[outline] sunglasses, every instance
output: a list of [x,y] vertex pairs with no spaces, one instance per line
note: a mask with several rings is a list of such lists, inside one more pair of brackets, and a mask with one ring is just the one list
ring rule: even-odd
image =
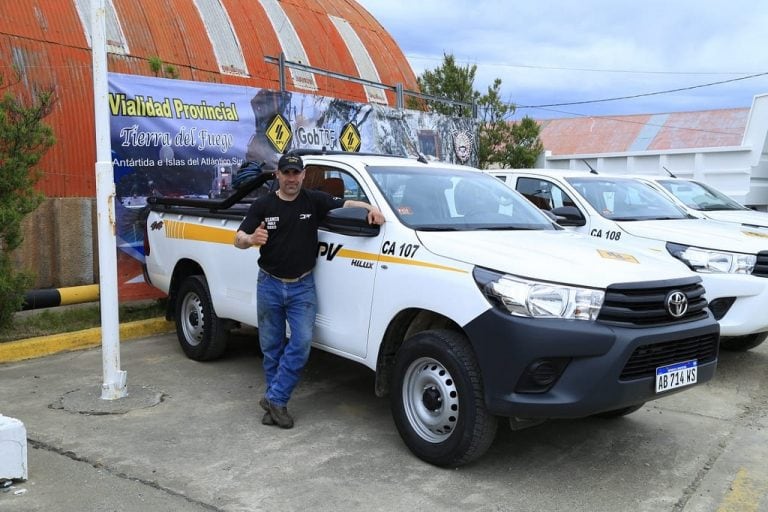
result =
[[297,175],[302,173],[304,171],[300,171],[293,169],[286,169],[282,170],[279,170],[280,173],[284,175],[289,174]]

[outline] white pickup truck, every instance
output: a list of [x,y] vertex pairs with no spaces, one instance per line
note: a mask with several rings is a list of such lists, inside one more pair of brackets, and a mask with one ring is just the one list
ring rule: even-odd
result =
[[[717,364],[719,328],[706,304],[700,277],[683,266],[641,251],[615,250],[609,244],[563,230],[515,192],[490,176],[469,168],[405,158],[354,154],[301,153],[306,167],[305,187],[340,190],[344,197],[377,204],[388,221],[382,227],[367,225],[363,209],[347,208],[331,211],[320,230],[315,275],[319,303],[313,346],[367,366],[376,373],[375,391],[378,396],[390,395],[395,425],[409,449],[421,459],[440,466],[457,466],[479,457],[492,443],[500,416],[516,428],[546,419],[628,415],[644,403],[710,380]],[[187,356],[200,360],[216,358],[225,349],[227,328],[237,324],[256,326],[256,287],[258,248],[242,251],[233,246],[234,235],[249,205],[249,194],[269,193],[269,172],[245,184],[228,200],[150,198],[145,243],[145,279],[169,295],[169,317],[175,317],[179,342]]]
[[741,204],[710,185],[689,179],[654,175],[636,175],[632,177],[653,187],[675,201],[689,213],[697,217],[727,222],[742,224],[747,228],[768,228],[768,213],[753,210]]
[[558,222],[572,230],[601,239],[620,251],[638,247],[658,252],[670,261],[697,271],[702,277],[710,308],[721,325],[721,348],[740,351],[756,347],[768,337],[768,315],[759,313],[768,310],[768,231],[752,226],[694,218],[657,190],[635,179],[573,170],[538,169],[505,169],[488,171],[522,194],[541,209],[559,217]]

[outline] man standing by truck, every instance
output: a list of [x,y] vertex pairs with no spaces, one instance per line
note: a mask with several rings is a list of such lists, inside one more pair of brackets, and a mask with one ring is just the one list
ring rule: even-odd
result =
[[[342,207],[361,207],[368,210],[368,223],[383,225],[384,217],[377,207],[364,202],[334,197],[322,191],[301,189],[305,174],[301,156],[288,154],[280,158],[276,174],[279,186],[278,190],[254,201],[235,236],[235,246],[241,249],[259,246],[260,250],[257,292],[257,320],[267,390],[259,403],[265,411],[262,423],[292,429],[294,421],[287,409],[287,404],[308,359],[317,305],[314,279],[312,272],[316,262],[319,224],[331,209]],[[290,338],[286,339],[286,320],[290,328]]]

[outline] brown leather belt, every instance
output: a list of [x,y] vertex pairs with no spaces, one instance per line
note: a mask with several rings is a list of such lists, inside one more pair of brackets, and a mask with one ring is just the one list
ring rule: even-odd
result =
[[261,271],[273,278],[278,280],[284,283],[295,283],[299,281],[309,275],[312,271],[312,269],[295,278],[282,278],[274,275],[262,269]]

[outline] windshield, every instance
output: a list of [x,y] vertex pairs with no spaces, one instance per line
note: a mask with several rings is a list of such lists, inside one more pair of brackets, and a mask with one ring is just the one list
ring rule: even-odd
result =
[[599,214],[606,218],[617,221],[628,221],[674,219],[682,219],[689,218],[687,214],[660,192],[645,184],[631,179],[611,178],[574,178],[566,179],[592,206]]
[[368,167],[369,173],[402,223],[414,229],[438,231],[448,230],[509,229],[549,230],[558,229],[546,216],[516,192],[494,177],[478,172],[447,168],[418,166],[414,167]]
[[746,210],[747,208],[727,196],[723,193],[706,185],[692,181],[682,180],[658,180],[659,184],[661,185],[684,204],[690,208],[701,211],[732,210]]

